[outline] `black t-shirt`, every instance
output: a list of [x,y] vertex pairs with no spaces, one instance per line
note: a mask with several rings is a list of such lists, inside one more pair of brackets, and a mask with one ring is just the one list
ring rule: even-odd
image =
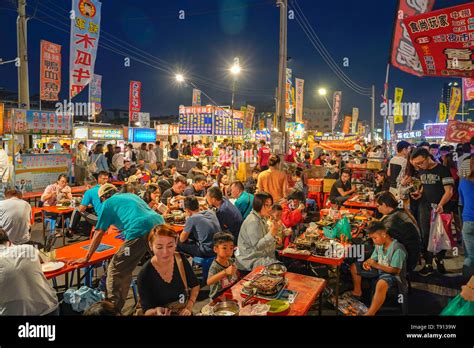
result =
[[165,179],[162,179],[157,182],[159,183],[157,183],[160,188],[160,191],[163,193],[167,190],[171,188],[172,186],[172,185],[169,180]]
[[[149,259],[142,268],[138,275],[138,289],[141,305],[144,311],[158,307],[163,307],[175,301],[179,301],[186,298],[185,286],[184,286],[176,261],[174,263],[173,277],[170,283],[165,282],[161,277],[152,264]],[[178,256],[182,258],[185,273],[188,287],[189,290],[198,285],[200,285],[187,259],[181,254]]]
[[179,150],[175,149],[174,149],[170,151],[168,155],[170,158],[177,159],[179,158]]
[[335,198],[340,197],[341,195],[338,190],[338,188],[342,188],[344,192],[345,191],[349,191],[351,189],[351,185],[350,181],[347,181],[346,184],[343,184],[341,180],[342,179],[338,179],[333,185],[330,192],[330,198],[331,200]]
[[162,194],[161,201],[163,204],[167,204],[168,203],[167,201],[169,197],[173,198],[174,197],[181,195],[177,193],[171,188],[170,188],[167,190]]
[[432,169],[419,171],[420,179],[423,186],[423,194],[427,201],[432,204],[438,204],[445,192],[444,187],[446,185],[450,185],[454,186],[454,180],[451,175],[449,170],[445,166],[438,164]]
[[204,189],[200,191],[196,191],[194,185],[189,185],[184,191],[183,195],[186,196],[205,197],[206,195],[206,189]]

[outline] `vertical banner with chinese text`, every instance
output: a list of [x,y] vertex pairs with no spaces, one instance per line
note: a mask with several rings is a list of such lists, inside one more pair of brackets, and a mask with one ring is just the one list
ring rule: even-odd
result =
[[61,87],[61,46],[41,39],[41,42],[40,79],[40,96],[41,100],[50,101],[55,101],[59,100],[59,94]]
[[354,134],[356,133],[357,124],[359,116],[359,109],[355,107],[354,107],[352,111],[352,126],[351,133]]
[[137,81],[130,81],[129,100],[129,118],[130,122],[138,122],[139,120],[139,113],[141,109],[141,99],[140,95],[141,91],[141,82]]
[[92,81],[89,87],[89,102],[92,103],[93,107],[93,113],[96,115],[100,114],[102,110],[101,97],[102,93],[101,84],[102,80],[102,76],[100,75],[94,74],[93,77]]
[[201,106],[201,90],[197,89],[193,89],[192,106]]
[[291,118],[294,112],[293,98],[292,93],[292,87],[293,89],[292,82],[292,69],[287,68],[287,72],[286,77],[287,75],[286,88],[286,118]]
[[457,113],[458,112],[462,97],[461,89],[457,87],[452,87],[450,104],[449,107],[448,119],[450,120],[454,120]]
[[295,79],[296,91],[296,107],[295,120],[298,124],[303,122],[303,115],[304,95],[304,80],[302,79],[297,78]]
[[255,107],[251,106],[252,105],[247,105],[245,115],[244,123],[244,127],[247,129],[252,129],[253,120],[255,111]]
[[81,92],[91,81],[93,75],[99,40],[101,11],[101,3],[96,0],[72,0],[71,27],[70,49],[69,94],[71,99]]
[[403,94],[403,90],[404,89],[396,87],[398,88],[395,88],[394,109],[393,113],[394,119],[394,124],[402,124],[403,122],[403,112],[401,103],[402,101]]
[[335,128],[338,121],[338,117],[341,110],[342,100],[342,91],[335,91],[333,95],[333,101],[332,126],[332,130],[333,132]]
[[347,114],[344,118],[343,126],[342,131],[342,133],[349,134],[351,130],[351,126],[352,116],[348,115]]
[[442,123],[446,122],[447,114],[447,105],[444,103],[440,103],[439,106],[439,122]]
[[392,41],[391,60],[391,64],[395,67],[407,73],[419,76],[423,75],[423,69],[411,39],[409,35],[403,19],[409,17],[428,12],[433,8],[435,0],[424,0],[420,1],[408,0],[399,0],[398,10],[396,14],[396,18],[394,32]]

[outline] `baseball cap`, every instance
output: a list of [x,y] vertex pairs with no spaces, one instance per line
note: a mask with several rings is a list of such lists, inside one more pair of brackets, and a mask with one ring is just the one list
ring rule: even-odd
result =
[[108,193],[113,190],[118,191],[117,187],[112,184],[108,183],[107,183],[103,185],[99,188],[98,195],[100,199],[104,194]]

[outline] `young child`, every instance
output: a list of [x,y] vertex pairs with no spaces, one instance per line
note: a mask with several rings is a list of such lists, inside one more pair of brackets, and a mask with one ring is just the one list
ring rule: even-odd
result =
[[234,239],[233,235],[227,232],[218,232],[213,236],[214,245],[213,249],[216,254],[216,257],[210,267],[207,283],[210,287],[210,298],[212,299],[234,284],[239,280],[239,273],[232,258],[234,249]]
[[356,297],[360,297],[362,293],[361,283],[362,277],[374,279],[375,287],[375,292],[372,299],[371,305],[365,315],[368,316],[375,315],[382,306],[385,301],[386,295],[391,287],[397,287],[397,282],[401,282],[406,289],[406,262],[407,254],[403,245],[389,235],[386,228],[382,222],[377,221],[372,223],[368,227],[368,235],[374,241],[375,249],[371,257],[362,264],[358,263],[352,264],[350,269],[354,285],[354,289],[351,293]]
[[290,241],[290,237],[292,234],[292,230],[287,228],[283,225],[282,218],[283,210],[282,206],[278,204],[274,204],[272,208],[271,215],[269,222],[270,225],[275,223],[280,225],[279,227],[279,231],[276,236],[277,242],[276,249],[282,249],[288,245]]

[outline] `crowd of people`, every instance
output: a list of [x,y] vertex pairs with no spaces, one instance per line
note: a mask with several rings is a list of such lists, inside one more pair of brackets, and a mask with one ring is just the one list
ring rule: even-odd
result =
[[[434,264],[439,273],[445,274],[445,250],[435,255],[428,251],[432,213],[452,214],[456,227],[455,236],[464,246],[464,276],[474,275],[474,200],[469,198],[474,192],[474,175],[471,157],[474,141],[456,147],[424,143],[415,145],[402,141],[396,144],[396,154],[389,160],[380,147],[365,146],[362,141],[350,155],[325,151],[317,141],[311,150],[307,144],[296,144],[282,157],[273,153],[264,140],[257,149],[252,145],[240,147],[240,151],[254,151],[256,162],[245,182],[237,180],[230,169],[233,162],[232,155],[227,154],[228,142],[222,143],[214,154],[211,144],[183,141],[181,145],[173,144],[167,158],[190,156],[210,158],[217,154],[218,171],[201,162],[183,176],[176,169],[175,164],[165,165],[164,152],[159,141],[154,144],[142,144],[138,150],[129,144],[123,152],[120,147],[97,145],[89,152],[82,142],[74,152],[75,181],[88,189],[68,220],[68,237],[74,237],[81,219],[95,229],[86,257],[70,262],[80,265],[91,259],[108,229],[117,229],[124,235],[125,241],[109,263],[106,280],[107,301],[89,312],[102,313],[110,309],[119,314],[124,306],[132,279],[132,273],[141,261],[146,260],[139,273],[138,282],[141,309],[145,315],[191,315],[201,286],[194,273],[189,257],[214,258],[206,281],[210,288],[211,298],[215,298],[244,275],[260,265],[266,266],[282,260],[276,251],[287,246],[303,231],[308,215],[308,170],[314,165],[325,167],[325,178],[334,180],[329,196],[329,203],[340,206],[357,191],[352,172],[347,165],[349,158],[360,163],[373,161],[381,165],[370,184],[376,193],[377,219],[367,227],[367,233],[374,245],[373,252],[364,262],[350,263],[354,296],[361,296],[361,278],[373,278],[375,290],[368,315],[376,314],[382,305],[389,290],[400,280],[404,284],[409,273],[423,260],[420,276],[428,276],[434,272]],[[0,253],[16,255],[11,248],[22,247],[30,242],[30,225],[31,207],[21,199],[21,193],[13,189],[0,204]],[[0,314],[28,314],[39,315],[56,313],[57,301],[46,281],[37,275],[29,280],[29,294],[20,294],[24,300],[19,299],[4,281],[0,286],[1,297]],[[67,176],[62,175],[46,188],[40,200],[45,207],[73,199]],[[165,217],[175,210],[181,210],[187,216],[180,235],[165,222]],[[1,259],[0,263],[10,262],[8,272],[17,272],[14,262]],[[111,181],[124,181],[120,189]],[[39,271],[31,265],[29,273]],[[42,291],[33,290],[37,284]]]

